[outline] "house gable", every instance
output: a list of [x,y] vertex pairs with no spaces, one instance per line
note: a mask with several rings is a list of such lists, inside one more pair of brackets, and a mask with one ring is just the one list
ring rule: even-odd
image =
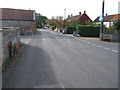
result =
[[82,15],[80,11],[79,15],[69,17],[63,22],[68,25],[71,21],[75,20],[79,20],[80,24],[82,25],[86,25],[88,21],[92,22],[92,21],[86,13],[85,10],[83,14]]

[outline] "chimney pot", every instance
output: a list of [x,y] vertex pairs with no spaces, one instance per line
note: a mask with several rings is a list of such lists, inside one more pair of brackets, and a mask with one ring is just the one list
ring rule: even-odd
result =
[[79,15],[81,15],[81,12],[79,12]]
[[107,12],[106,15],[107,16],[108,16]]
[[84,11],[84,14],[86,14],[86,11]]
[[70,16],[71,15],[68,15],[68,19]]

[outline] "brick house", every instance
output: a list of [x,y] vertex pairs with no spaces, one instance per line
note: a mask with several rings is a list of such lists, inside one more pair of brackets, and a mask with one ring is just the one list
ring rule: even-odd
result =
[[[106,13],[106,16],[104,16],[104,25],[109,28],[109,27],[113,26],[113,22],[116,20],[120,19],[120,14],[108,15]],[[99,16],[93,21],[97,24],[100,24],[99,18],[101,17]]]
[[26,32],[29,32],[36,33],[36,28],[35,15],[35,11],[33,10],[28,10],[16,9],[4,8],[0,8],[0,12],[1,10],[0,15],[1,13],[2,17],[0,17],[0,20],[2,20],[2,27],[19,27],[21,35],[22,34],[26,34]]
[[82,12],[79,12],[79,15],[75,15],[74,17],[71,13],[71,17],[69,14],[68,17],[66,20],[64,20],[65,25],[69,25],[72,21],[73,20],[79,20],[80,25],[85,25],[89,22],[93,22],[92,21],[86,13],[86,12],[85,10],[83,14],[80,13]]

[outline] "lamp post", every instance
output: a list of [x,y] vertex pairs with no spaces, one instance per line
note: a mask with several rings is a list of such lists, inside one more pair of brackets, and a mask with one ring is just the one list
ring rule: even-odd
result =
[[103,26],[104,20],[104,8],[105,0],[103,0],[102,7],[102,15],[100,17],[99,21],[101,21],[100,32],[100,38],[98,39],[102,40],[103,38],[102,39],[103,34],[103,30],[104,24]]

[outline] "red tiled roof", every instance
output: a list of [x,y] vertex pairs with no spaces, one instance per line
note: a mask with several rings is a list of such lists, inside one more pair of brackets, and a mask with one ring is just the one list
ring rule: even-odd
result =
[[112,21],[114,21],[120,19],[120,14],[118,14],[114,16],[111,20]]
[[[113,14],[115,15],[110,15],[104,16],[104,22],[112,22],[116,20],[120,19],[120,14]],[[95,22],[99,22],[99,18],[101,17],[97,17],[94,21]]]
[[0,16],[0,19],[13,20],[34,20],[33,11],[34,10],[28,10],[14,9],[4,8],[0,8],[2,11],[1,13],[0,11],[0,15],[2,12],[2,19]]
[[82,13],[84,14],[81,14],[74,16],[69,17],[64,21],[66,24],[72,21],[73,20],[79,20],[80,22],[80,24],[85,25],[87,25],[85,24],[89,21],[93,22],[92,21],[86,13]]
[[65,20],[72,20],[79,19],[83,14],[79,15],[73,16],[71,17],[69,17]]

